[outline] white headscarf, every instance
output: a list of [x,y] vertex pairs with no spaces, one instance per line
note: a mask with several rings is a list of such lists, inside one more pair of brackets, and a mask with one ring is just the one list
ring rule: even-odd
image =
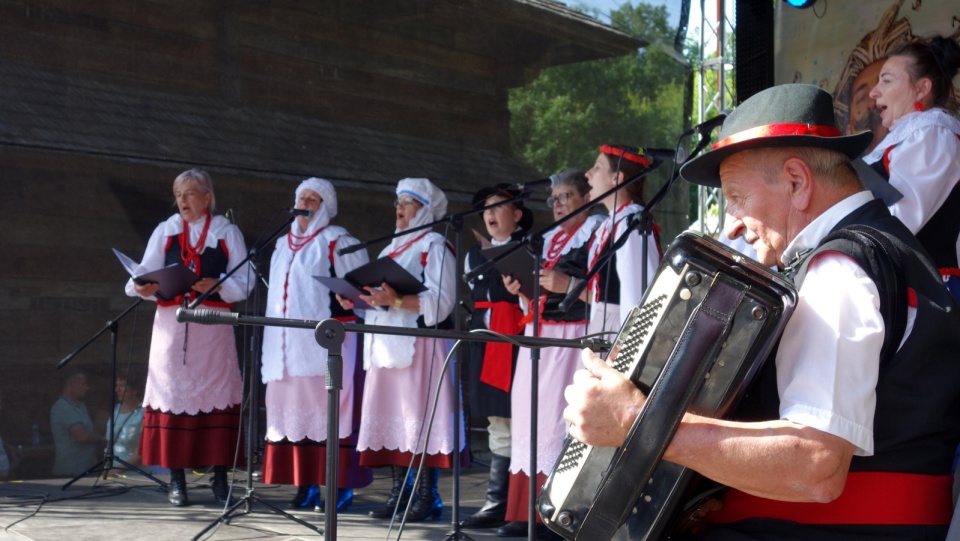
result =
[[[407,195],[415,199],[423,205],[409,222],[407,229],[418,227],[440,219],[446,214],[448,202],[444,193],[426,178],[406,178],[399,181],[396,190],[397,198]],[[389,248],[396,249],[422,233],[422,230],[406,235],[402,235],[393,239]],[[395,233],[400,233],[402,230],[396,228]]]
[[303,181],[296,189],[294,205],[296,204],[303,191],[309,189],[319,194],[323,200],[316,214],[311,217],[306,231],[303,232],[304,235],[310,235],[318,229],[327,226],[337,213],[337,198],[335,190],[332,184],[328,180],[315,177],[311,177]]
[[[365,354],[364,359],[364,368],[368,369],[373,365],[384,368],[406,368],[412,364],[415,351],[415,337],[380,334],[376,333],[364,333]],[[443,192],[426,178],[406,178],[398,182],[396,192],[398,197],[408,196],[413,198],[423,205],[409,221],[408,230],[433,222],[443,217],[447,209],[447,200]],[[369,309],[366,314],[366,323],[373,325],[379,325],[415,328],[419,313],[411,310],[390,308],[386,310]],[[425,233],[421,230],[394,238],[386,252],[395,250]],[[396,233],[402,232],[397,228]]]

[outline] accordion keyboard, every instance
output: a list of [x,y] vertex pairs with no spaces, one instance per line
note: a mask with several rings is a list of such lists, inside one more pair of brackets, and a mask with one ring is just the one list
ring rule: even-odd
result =
[[[685,270],[677,274],[672,268],[662,269],[646,295],[647,301],[640,306],[633,309],[623,326],[608,359],[611,365],[621,373],[629,375],[637,366],[650,344],[650,338],[662,319],[668,307],[680,288]],[[551,492],[556,501],[564,501],[581,474],[588,456],[595,451],[593,447],[568,437],[567,445],[553,474]]]

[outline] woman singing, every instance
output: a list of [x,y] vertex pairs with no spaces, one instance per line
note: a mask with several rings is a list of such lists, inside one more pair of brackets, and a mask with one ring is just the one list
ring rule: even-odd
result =
[[[144,418],[140,448],[143,464],[163,466],[171,470],[169,501],[175,506],[187,506],[188,502],[184,468],[214,466],[212,489],[217,502],[222,505],[228,502],[227,467],[235,463],[240,431],[240,410],[242,385],[233,329],[229,326],[180,324],[176,319],[177,308],[211,289],[223,275],[241,263],[247,254],[241,231],[226,218],[213,215],[215,204],[212,180],[204,170],[192,169],[180,174],[173,183],[173,192],[178,212],[160,224],[149,239],[141,265],[147,269],[158,269],[174,263],[182,263],[200,277],[188,294],[169,301],[158,301],[150,349],[148,373],[144,396]],[[229,311],[233,303],[246,298],[252,286],[249,273],[242,269],[226,280],[201,303],[206,310]],[[157,283],[135,284],[132,279],[125,284],[128,295],[154,300],[159,287]]]
[[[313,329],[264,327],[262,373],[266,388],[267,427],[263,474],[265,483],[295,484],[299,491],[289,507],[315,506],[316,511],[325,510],[318,491],[310,492],[311,485],[326,485],[327,422],[328,394],[326,389],[327,351],[318,344]],[[341,308],[328,288],[314,277],[319,276],[341,276],[369,261],[366,249],[339,256],[338,250],[359,243],[344,228],[330,223],[337,213],[337,197],[333,185],[325,179],[308,178],[299,185],[295,194],[295,207],[312,214],[298,216],[287,235],[278,239],[271,261],[266,315],[272,317],[317,320],[333,317],[344,322],[355,321],[354,313]],[[340,440],[339,465],[336,509],[345,510],[351,505],[354,489],[366,486],[373,480],[370,470],[359,466],[359,456],[355,450],[355,375],[362,379],[362,372],[355,374],[357,337],[356,333],[346,333],[342,347],[342,389],[339,394],[339,434],[333,440]]]
[[[374,518],[391,518],[398,500],[402,508],[410,494],[406,470],[412,459],[414,464],[425,458],[425,470],[416,489],[416,497],[406,518],[408,522],[441,517],[443,506],[437,490],[439,468],[451,468],[464,446],[464,431],[460,430],[461,442],[453,442],[453,422],[463,423],[460,412],[454,412],[452,380],[449,369],[441,379],[441,370],[450,346],[447,340],[366,333],[364,340],[364,364],[367,371],[363,400],[363,413],[358,441],[362,465],[370,467],[391,466],[393,488],[383,507],[368,512]],[[405,327],[453,328],[450,318],[454,305],[456,282],[456,257],[441,234],[428,230],[419,230],[399,235],[381,252],[380,257],[390,257],[411,274],[421,279],[426,290],[419,294],[401,296],[386,282],[379,288],[367,288],[368,294],[360,297],[373,308],[365,311],[366,324]],[[433,222],[445,215],[448,203],[444,193],[426,178],[408,178],[398,182],[395,219],[397,233]],[[427,440],[426,432],[434,404],[434,397],[438,397],[434,422]],[[345,302],[344,308],[352,308],[352,304]]]

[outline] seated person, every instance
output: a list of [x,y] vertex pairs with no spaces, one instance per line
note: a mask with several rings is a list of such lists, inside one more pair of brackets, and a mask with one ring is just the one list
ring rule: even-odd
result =
[[74,476],[82,474],[97,463],[106,440],[96,432],[84,401],[89,388],[86,376],[78,371],[67,375],[63,383],[62,394],[51,408],[50,417],[50,425],[55,447],[55,454],[52,474],[60,476]]
[[138,467],[142,465],[142,461],[139,451],[139,445],[144,413],[142,405],[144,380],[140,374],[132,370],[117,376],[114,390],[117,402],[105,433],[109,442],[110,433],[113,429],[113,453],[116,458],[126,463],[114,463],[114,470],[120,470],[127,469],[126,465]]

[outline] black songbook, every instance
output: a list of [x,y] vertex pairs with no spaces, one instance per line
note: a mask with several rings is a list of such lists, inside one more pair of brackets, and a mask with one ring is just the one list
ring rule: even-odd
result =
[[852,162],[853,166],[863,183],[865,188],[872,192],[875,198],[880,199],[888,206],[893,204],[902,199],[903,195],[875,170],[861,159],[857,159]]
[[115,255],[136,284],[141,285],[149,283],[159,283],[159,288],[155,296],[162,301],[170,301],[190,291],[199,278],[194,272],[181,263],[175,263],[154,271],[144,272],[142,266],[118,250],[112,249]]
[[313,276],[319,281],[335,293],[352,301],[356,309],[367,309],[372,308],[359,297],[368,294],[362,287],[380,287],[383,283],[387,283],[401,296],[419,294],[427,289],[420,281],[390,257],[382,257],[376,260],[354,269],[341,278],[335,277]]
[[494,262],[494,266],[502,275],[511,277],[520,282],[520,291],[526,298],[534,298],[534,280],[539,279],[539,274],[535,268],[535,258],[525,249],[518,249],[502,259],[495,259],[509,250],[513,250],[518,243],[514,241],[498,246],[491,246],[480,250],[481,255],[487,259]]

